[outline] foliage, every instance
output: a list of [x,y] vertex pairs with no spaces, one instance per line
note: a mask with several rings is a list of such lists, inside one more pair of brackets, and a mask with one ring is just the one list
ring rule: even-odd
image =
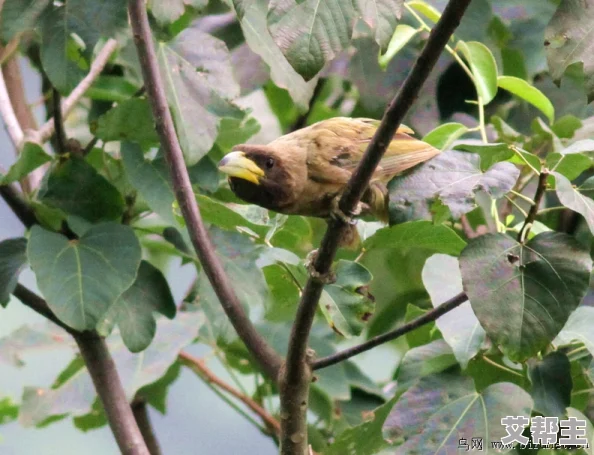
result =
[[[334,265],[337,281],[325,286],[309,343],[319,359],[428,314],[463,291],[469,301],[383,347],[384,351],[365,363],[359,357],[316,371],[310,394],[310,441],[317,453],[369,455],[377,453],[455,453],[461,439],[483,438],[485,446],[505,436],[502,416],[583,417],[591,431],[594,349],[591,277],[594,228],[593,118],[594,62],[591,40],[594,4],[591,0],[475,0],[404,122],[443,153],[388,183],[390,225],[359,219],[360,244],[356,250],[341,250]],[[151,406],[164,413],[167,389],[178,379],[180,350],[195,342],[207,346],[233,375],[255,379],[257,387],[244,392],[278,420],[278,384],[262,378],[258,367],[230,324],[208,277],[192,249],[142,81],[123,1],[5,0],[1,16],[3,44],[15,39],[49,87],[67,97],[86,75],[107,39],[117,39],[117,49],[81,101],[77,115],[66,118],[67,152],[28,134],[14,163],[0,178],[0,186],[25,181],[33,172],[43,172],[42,183],[24,196],[39,222],[22,237],[0,241],[0,305],[7,305],[22,271],[29,267],[48,306],[65,326],[106,336],[129,399],[141,394]],[[397,91],[445,6],[445,0],[291,0],[175,0],[167,8],[155,0],[148,3],[161,76],[195,195],[220,260],[250,318],[272,347],[283,356],[308,271],[305,258],[318,245],[326,224],[321,220],[278,214],[237,200],[215,165],[238,142],[265,143],[296,128],[335,116],[380,118],[387,102]],[[73,352],[72,359],[52,385],[26,384],[19,403],[2,398],[2,423],[18,418],[22,425],[39,426],[70,415],[81,430],[106,423],[82,359]],[[73,348],[54,327],[25,327],[0,341],[0,360],[17,367],[28,350]],[[164,272],[181,264],[195,271],[194,284],[177,306],[171,291],[179,285]]]

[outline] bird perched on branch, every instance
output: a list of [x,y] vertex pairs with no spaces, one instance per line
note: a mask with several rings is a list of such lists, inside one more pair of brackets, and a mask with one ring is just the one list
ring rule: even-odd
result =
[[[338,208],[338,201],[349,179],[361,160],[380,122],[374,119],[337,117],[318,122],[310,126],[280,137],[267,145],[238,144],[219,162],[218,168],[228,175],[231,189],[240,199],[280,213],[327,218],[331,216],[345,217]],[[381,221],[388,222],[388,199],[387,184],[393,177],[418,164],[428,160],[438,154],[439,150],[424,142],[412,137],[413,131],[407,127],[401,126],[390,143],[365,192],[354,215],[371,215]]]

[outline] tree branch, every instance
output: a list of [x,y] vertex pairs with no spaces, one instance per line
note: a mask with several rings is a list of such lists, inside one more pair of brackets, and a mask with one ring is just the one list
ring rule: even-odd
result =
[[147,445],[151,455],[161,455],[162,453],[160,446],[152,427],[148,412],[148,406],[145,400],[141,398],[135,398],[131,404],[132,411],[137,424]]
[[[346,225],[345,221],[338,218],[331,220],[313,264],[313,272],[304,289],[290,337],[287,359],[280,378],[281,406],[281,413],[290,417],[282,420],[281,451],[282,455],[302,455],[307,453],[307,435],[306,416],[309,387],[310,369],[306,362],[306,354],[309,335],[318,303],[324,284],[320,277],[328,276],[341,237]],[[427,42],[410,73],[398,92],[387,108],[382,120],[361,161],[348,183],[339,203],[340,210],[346,214],[352,214],[368,184],[370,179],[401,122],[419,94],[421,88],[461,19],[471,0],[450,0],[438,22],[431,32]]]
[[218,377],[208,368],[203,360],[195,357],[185,352],[180,352],[179,357],[180,361],[194,371],[201,377],[207,381],[214,384],[242,402],[251,410],[260,417],[269,429],[273,431],[277,437],[280,433],[280,423],[261,406],[250,397],[233,388]]
[[129,0],[129,12],[135,42],[140,61],[148,97],[152,108],[156,126],[170,171],[178,203],[188,228],[189,234],[199,259],[226,314],[239,336],[262,369],[269,377],[276,379],[281,363],[281,358],[255,329],[233,290],[230,282],[217,256],[202,220],[189,178],[168,105],[153,45],[152,37],[144,0]]
[[[84,94],[97,79],[108,62],[111,56],[117,48],[118,44],[115,39],[109,39],[98,54],[91,65],[89,72],[77,86],[72,91],[68,97],[62,102],[61,116],[65,119]],[[54,118],[50,119],[38,130],[36,140],[40,143],[45,143],[54,133],[55,129]]]
[[32,227],[37,221],[34,213],[26,202],[18,189],[12,184],[5,185],[0,185],[0,195],[5,201],[22,223],[28,228]]
[[59,155],[64,155],[66,152],[66,135],[63,120],[61,106],[61,96],[57,89],[53,88],[52,91],[52,104],[53,108],[52,112],[55,134],[55,138],[56,150]]
[[363,343],[315,361],[311,365],[313,370],[321,369],[330,366],[348,359],[363,352],[370,350],[375,347],[398,338],[426,324],[436,320],[441,316],[451,311],[463,303],[468,300],[467,295],[463,292],[436,307],[432,310],[394,330],[370,339]]
[[127,399],[113,360],[106,346],[104,339],[94,332],[79,332],[69,327],[58,318],[47,305],[46,301],[22,285],[18,284],[13,293],[22,303],[56,324],[72,335],[78,346],[88,371],[92,379],[99,397],[103,405],[110,427],[122,454],[129,455],[150,455]]
[[16,150],[20,150],[24,138],[24,134],[16,116],[6,85],[3,72],[0,72],[0,116],[1,116],[9,136]]
[[523,244],[528,237],[528,235],[537,216],[541,201],[546,191],[547,181],[548,176],[550,175],[548,170],[542,170],[539,176],[536,192],[534,198],[534,202],[530,208],[521,230],[518,232],[517,241]]

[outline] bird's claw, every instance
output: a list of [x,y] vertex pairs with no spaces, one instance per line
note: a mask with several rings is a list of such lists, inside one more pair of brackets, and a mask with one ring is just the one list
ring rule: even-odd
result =
[[307,270],[310,277],[315,279],[319,281],[324,284],[331,284],[336,282],[336,276],[334,272],[330,270],[325,273],[321,273],[315,269],[315,262],[318,252],[317,248],[308,254],[305,259],[305,266]]
[[332,201],[332,206],[330,214],[332,218],[340,220],[348,225],[355,225],[356,223],[355,217],[361,214],[362,210],[362,206],[359,202],[356,207],[350,215],[347,214],[339,207],[340,197],[335,197]]

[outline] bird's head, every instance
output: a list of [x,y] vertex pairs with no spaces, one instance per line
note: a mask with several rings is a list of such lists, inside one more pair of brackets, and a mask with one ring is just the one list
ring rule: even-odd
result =
[[286,185],[288,175],[282,159],[269,146],[253,145],[237,145],[234,150],[223,157],[218,165],[218,169],[228,175],[230,186],[236,195],[247,202],[259,205],[266,208],[278,211],[289,195],[289,190]]

